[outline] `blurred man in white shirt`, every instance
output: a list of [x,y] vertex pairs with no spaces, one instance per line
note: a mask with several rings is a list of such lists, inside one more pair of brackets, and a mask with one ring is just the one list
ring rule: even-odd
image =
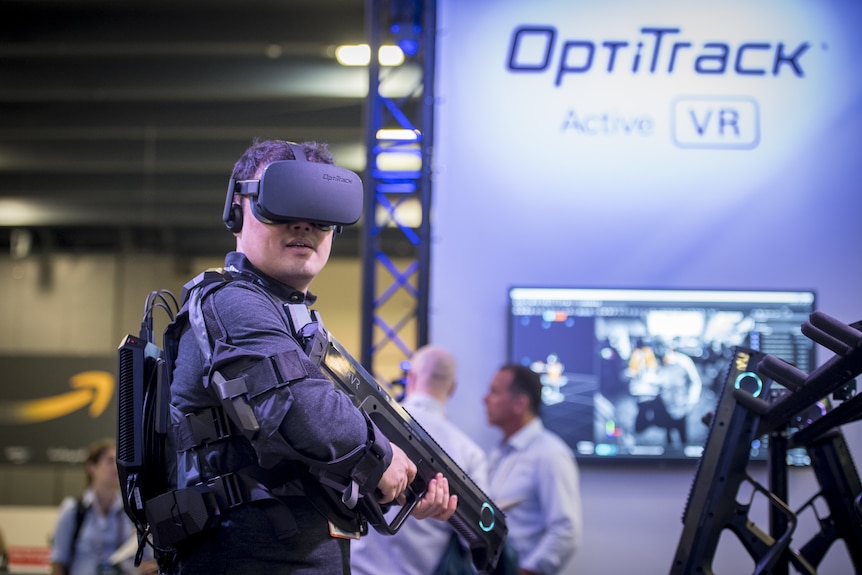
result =
[[489,483],[488,494],[505,513],[508,529],[508,540],[518,553],[520,575],[554,575],[560,573],[581,542],[582,516],[578,467],[572,451],[561,438],[544,427],[540,418],[542,385],[539,375],[525,366],[510,364],[500,368],[493,378],[485,398],[488,422],[503,431],[503,441],[489,456]]

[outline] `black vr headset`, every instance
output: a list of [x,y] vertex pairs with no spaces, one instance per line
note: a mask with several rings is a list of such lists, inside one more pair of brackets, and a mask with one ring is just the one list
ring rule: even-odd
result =
[[356,223],[361,216],[363,201],[363,187],[359,176],[349,170],[330,164],[307,161],[303,145],[291,144],[296,160],[276,161],[266,166],[259,180],[230,180],[223,215],[224,224],[232,233],[238,233],[242,228],[242,208],[233,201],[235,195],[249,195],[253,215],[263,223],[287,223],[293,221],[304,221],[323,229],[335,228],[340,233],[342,226]]

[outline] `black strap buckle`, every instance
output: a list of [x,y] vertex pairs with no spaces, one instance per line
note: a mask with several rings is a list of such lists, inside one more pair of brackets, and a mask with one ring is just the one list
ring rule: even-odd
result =
[[218,476],[207,483],[208,487],[215,493],[219,502],[219,506],[225,509],[232,509],[242,504],[247,500],[244,496],[240,478],[233,472]]
[[221,407],[215,407],[211,408],[207,408],[196,413],[187,414],[185,418],[190,447],[196,447],[228,437],[231,433],[230,425],[229,421]]

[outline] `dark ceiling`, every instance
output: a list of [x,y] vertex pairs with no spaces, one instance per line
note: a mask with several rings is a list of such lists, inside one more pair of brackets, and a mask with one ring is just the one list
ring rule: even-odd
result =
[[[329,142],[339,164],[360,172],[364,169],[364,107],[368,82],[367,69],[340,67],[333,55],[337,44],[367,42],[362,0],[68,0],[0,0],[0,250],[24,249],[21,242],[29,239],[33,250],[77,252],[161,252],[182,255],[218,255],[231,248],[234,242],[219,220],[232,164],[254,138],[316,139]],[[358,254],[359,233],[355,229],[337,243],[335,256]]]

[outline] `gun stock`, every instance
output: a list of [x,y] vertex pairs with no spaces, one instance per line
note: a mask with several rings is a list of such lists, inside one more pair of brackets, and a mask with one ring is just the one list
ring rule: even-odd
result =
[[458,496],[458,508],[448,521],[469,545],[474,565],[481,572],[493,571],[503,550],[507,532],[504,514],[404,408],[397,403],[381,385],[324,328],[316,312],[310,310],[303,304],[285,304],[297,340],[303,343],[307,354],[333,383],[350,397],[354,404],[365,412],[389,440],[399,446],[417,466],[417,475],[409,490],[408,502],[391,522],[387,522],[379,503],[366,497],[359,500],[360,508],[371,526],[380,533],[393,534],[398,531],[412,509],[425,493],[429,481],[440,471],[448,480],[450,493]]

